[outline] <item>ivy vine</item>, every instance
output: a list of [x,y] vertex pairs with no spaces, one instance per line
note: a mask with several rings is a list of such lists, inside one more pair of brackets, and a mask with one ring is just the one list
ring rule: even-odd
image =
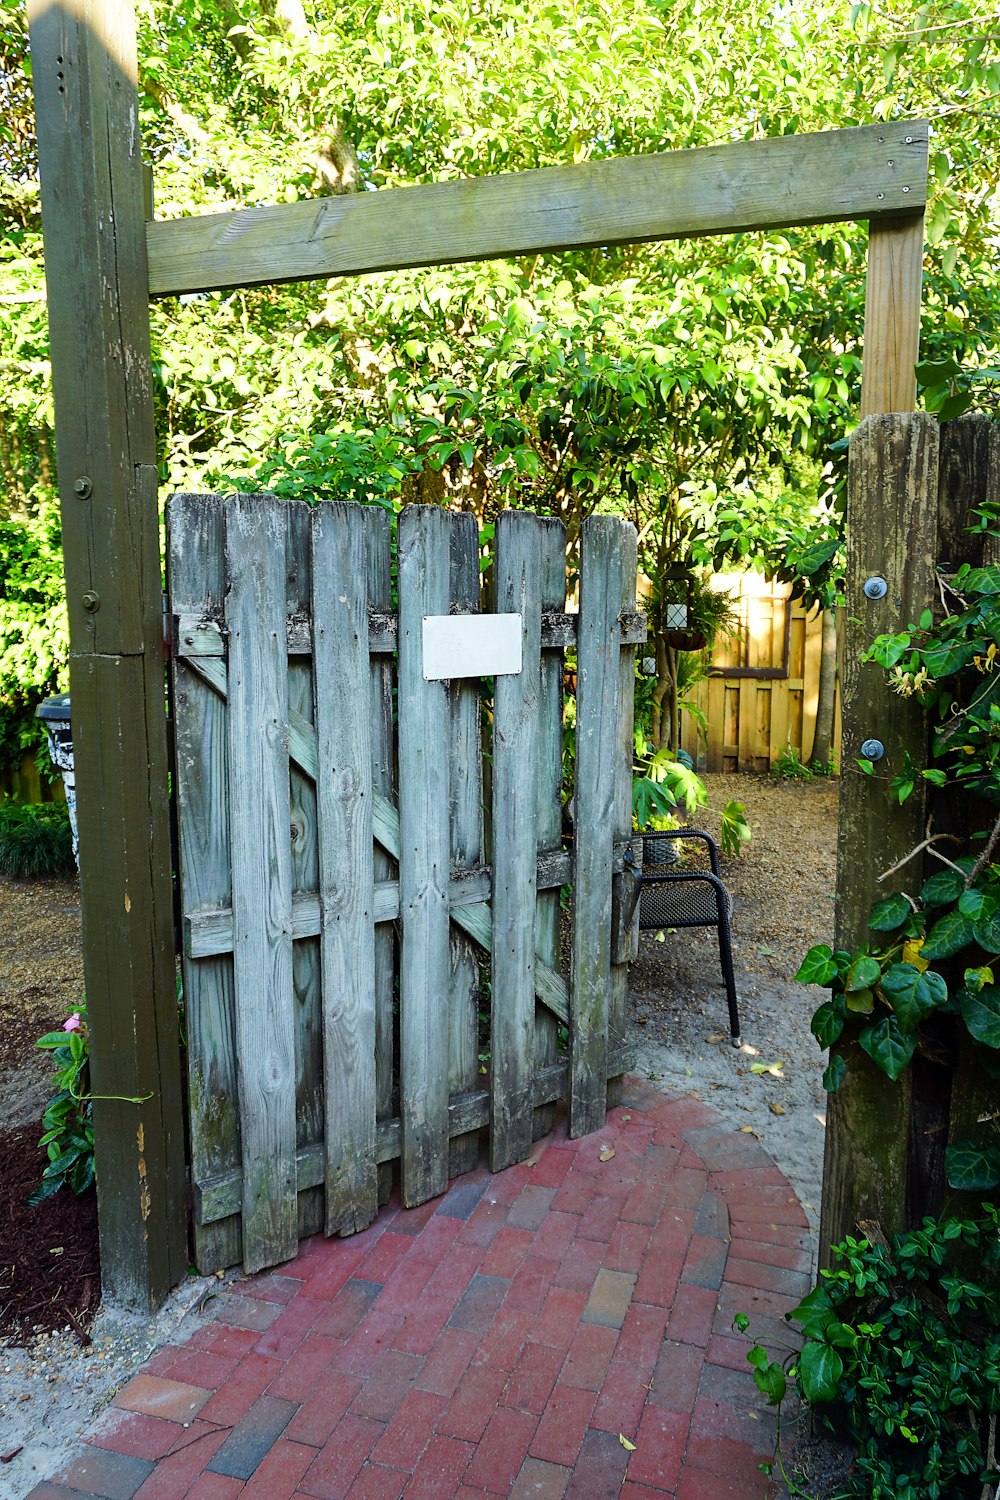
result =
[[[933,1015],[954,1015],[980,1049],[987,1076],[1000,1079],[1000,863],[995,858],[1000,837],[1000,814],[977,838],[978,852],[954,854],[955,835],[927,830],[927,837],[882,879],[895,874],[925,851],[942,865],[913,892],[897,891],[874,904],[868,923],[873,939],[852,952],[817,944],[807,954],[796,977],[832,991],[813,1015],[811,1027],[821,1047],[833,1049],[852,1015],[863,1019],[857,1042],[873,1063],[892,1080],[898,1079],[926,1040],[926,1025]],[[894,691],[915,699],[927,710],[932,728],[931,765],[919,772],[908,759],[889,787],[901,804],[913,795],[920,777],[938,788],[956,788],[1000,809],[1000,566],[962,565],[951,577],[939,576],[940,608],[899,633],[879,635],[863,658],[883,668]],[[1000,1138],[995,1121],[983,1121],[989,1128],[981,1139],[955,1142],[946,1151],[946,1171],[951,1187],[986,1192],[1000,1185]],[[1000,508],[979,507],[973,530],[1000,540]],[[843,1055],[832,1051],[823,1082],[830,1093],[840,1087],[848,1067]],[[859,761],[862,774],[878,775],[871,761]]]

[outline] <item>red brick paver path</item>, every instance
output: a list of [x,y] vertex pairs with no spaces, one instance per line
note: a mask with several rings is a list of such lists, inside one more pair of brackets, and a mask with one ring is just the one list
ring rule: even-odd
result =
[[787,1182],[752,1136],[738,1132],[694,1098],[668,1100],[630,1080],[625,1105],[611,1112],[603,1132],[571,1142],[562,1126],[536,1147],[529,1162],[494,1176],[482,1169],[456,1180],[447,1195],[416,1210],[387,1207],[368,1231],[348,1240],[313,1239],[281,1270],[237,1283],[220,1296],[216,1320],[155,1354],[86,1436],[84,1454],[32,1492],[33,1500],[61,1500],[81,1495],[111,1500],[341,1500],[434,1500],[478,1496],[642,1500],[768,1500],[780,1492],[757,1467],[772,1454],[773,1424],[746,1364],[747,1340],[732,1333],[733,1316],[743,1311],[771,1349],[791,1343],[783,1315],[807,1289],[808,1241],[805,1216]]

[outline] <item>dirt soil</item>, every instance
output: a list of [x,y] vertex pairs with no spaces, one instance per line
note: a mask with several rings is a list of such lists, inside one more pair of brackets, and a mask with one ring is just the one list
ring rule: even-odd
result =
[[[21,883],[0,876],[0,1143],[6,1170],[0,1175],[0,1464],[0,1495],[17,1500],[56,1468],[82,1431],[153,1348],[169,1337],[184,1337],[215,1283],[191,1277],[154,1320],[102,1311],[94,1318],[100,1295],[94,1194],[78,1202],[65,1189],[51,1201],[52,1219],[26,1207],[23,1198],[45,1163],[36,1146],[51,1073],[51,1060],[33,1046],[38,1035],[60,1027],[83,993],[79,897],[76,880]],[[821,1087],[822,1056],[807,1026],[820,995],[792,981],[806,948],[832,938],[837,782],[787,782],[764,777],[706,777],[711,810],[734,798],[745,805],[754,837],[740,859],[724,861],[723,876],[734,897],[734,955],[743,1034],[742,1051],[731,1047],[714,929],[645,936],[631,976],[630,1031],[635,1070],[668,1092],[686,1092],[706,1100],[740,1128],[754,1131],[796,1188],[816,1228],[821,1184],[825,1096]],[[698,821],[714,832],[719,822],[708,809]]]
[[818,1228],[826,1097],[821,1082],[825,1059],[809,1029],[810,1017],[826,993],[793,981],[805,952],[815,943],[833,941],[838,782],[829,778],[790,781],[751,775],[705,777],[710,803],[697,820],[710,832],[718,832],[717,810],[729,799],[744,803],[753,837],[738,859],[723,859],[723,878],[733,898],[732,936],[743,1045],[738,1052],[731,1046],[715,928],[691,929],[665,935],[643,934],[638,961],[632,967],[629,1019],[635,1071],[669,1092],[687,1092],[710,1103],[739,1128],[755,1133],[797,1190],[815,1232]]

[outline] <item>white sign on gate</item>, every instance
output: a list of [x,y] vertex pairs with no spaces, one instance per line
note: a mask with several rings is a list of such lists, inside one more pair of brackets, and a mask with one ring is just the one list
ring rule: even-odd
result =
[[422,617],[423,633],[423,678],[428,681],[448,680],[457,678],[520,674],[522,667],[522,614],[467,614]]

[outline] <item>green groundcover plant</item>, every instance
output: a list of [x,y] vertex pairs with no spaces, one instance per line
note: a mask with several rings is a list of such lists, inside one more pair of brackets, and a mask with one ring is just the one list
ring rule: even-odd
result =
[[[927,1218],[919,1228],[897,1235],[890,1244],[873,1232],[871,1239],[848,1239],[834,1248],[832,1267],[789,1316],[806,1337],[801,1353],[791,1353],[779,1364],[757,1343],[748,1354],[758,1386],[771,1404],[781,1406],[792,1378],[799,1393],[830,1426],[845,1428],[855,1450],[849,1495],[854,1500],[975,1500],[995,1494],[1000,1475],[997,1459],[997,1415],[1000,1408],[1000,1247],[996,1207],[987,1204],[980,1218]],[[806,1494],[785,1474],[794,1495]],[[749,1320],[740,1316],[736,1325],[745,1332]]]
[[68,1018],[61,1030],[45,1034],[36,1042],[37,1046],[51,1053],[56,1069],[54,1076],[55,1091],[46,1108],[43,1118],[43,1133],[39,1145],[45,1148],[49,1159],[39,1186],[28,1199],[34,1206],[55,1194],[65,1183],[77,1194],[85,1193],[95,1181],[92,1103],[87,1088],[89,1072],[89,1038],[85,1003],[81,1004]]
[[75,871],[70,823],[65,803],[28,805],[11,798],[3,798],[0,802],[0,874],[26,879],[67,874]]

